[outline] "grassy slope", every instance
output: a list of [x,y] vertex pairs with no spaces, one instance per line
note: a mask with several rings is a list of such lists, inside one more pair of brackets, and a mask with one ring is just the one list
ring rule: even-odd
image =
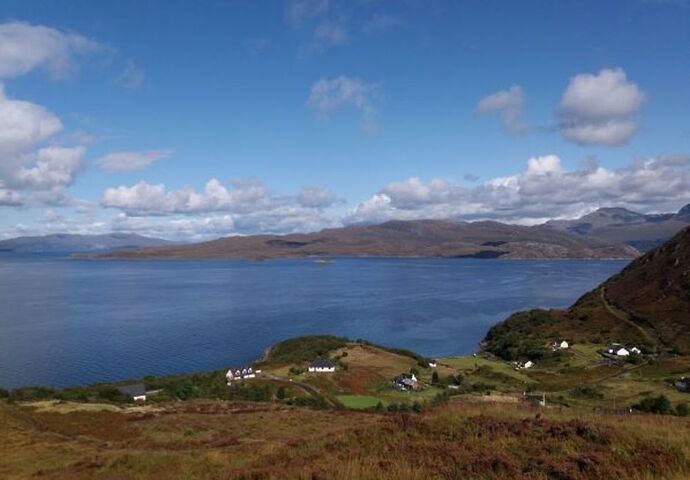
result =
[[[156,403],[143,406],[117,406],[112,403],[26,402],[21,406],[0,402],[0,478],[23,478],[37,474],[54,479],[105,478],[345,478],[507,478],[523,479],[560,478],[661,478],[653,472],[666,471],[669,479],[683,478],[690,473],[690,419],[642,415],[620,417],[593,414],[592,407],[626,406],[642,396],[664,392],[674,403],[690,400],[690,395],[676,394],[666,380],[679,372],[690,371],[690,357],[672,357],[652,365],[604,367],[596,345],[576,345],[559,363],[517,372],[509,362],[484,356],[441,358],[436,370],[420,368],[416,359],[365,343],[341,342],[318,337],[292,341],[278,349],[277,364],[268,359],[263,362],[264,371],[275,379],[256,379],[246,384],[266,385],[272,394],[270,402],[244,402],[203,399]],[[352,409],[372,409],[377,404],[426,403],[444,389],[429,385],[434,370],[443,378],[462,378],[450,402],[426,408],[421,414],[313,410],[287,405],[299,399],[324,396]],[[311,346],[340,363],[336,374],[289,374],[290,367],[304,366],[304,362],[284,363],[298,351]],[[175,391],[195,379],[202,383],[192,391],[212,397],[222,372],[157,379],[157,385],[172,385]],[[396,392],[389,386],[392,376],[416,367],[425,389],[412,393]],[[526,387],[547,390],[549,408],[536,411],[518,400]],[[274,397],[280,387],[285,388],[285,400]],[[323,351],[323,342],[332,342],[335,349]],[[562,410],[558,403],[575,407]]]
[[632,262],[622,271],[582,297],[566,311],[556,310],[549,311],[537,310],[516,313],[504,322],[495,326],[488,332],[486,348],[504,358],[536,355],[555,337],[565,337],[580,343],[605,343],[613,341],[638,344],[651,350],[690,354],[690,237],[690,228],[686,228],[666,243]]
[[592,416],[576,412],[550,410],[535,417],[534,411],[517,405],[444,405],[420,414],[384,414],[318,411],[294,407],[218,402],[187,402],[167,404],[149,412],[138,409],[118,412],[88,411],[66,413],[40,412],[0,402],[0,477],[10,480],[38,476],[50,479],[153,479],[236,478],[429,479],[473,478],[478,479],[531,479],[564,478],[575,480],[612,478],[641,479],[661,478],[680,479],[690,474],[690,422],[680,418],[643,416],[622,417]]

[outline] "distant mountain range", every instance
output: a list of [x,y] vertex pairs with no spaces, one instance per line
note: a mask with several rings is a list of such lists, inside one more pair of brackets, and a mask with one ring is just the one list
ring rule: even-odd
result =
[[545,225],[549,227],[587,237],[597,237],[612,243],[623,243],[634,247],[643,252],[662,244],[682,229],[690,224],[690,203],[676,213],[645,215],[622,208],[601,208],[576,220],[556,220],[548,221]]
[[169,241],[132,234],[126,234],[112,233],[114,234],[94,235],[56,234],[41,236],[26,236],[0,241],[0,252],[39,253],[70,253],[106,251],[117,249],[127,249],[168,245],[173,245]]
[[690,353],[690,227],[687,227],[661,246],[657,247],[632,262],[620,272],[583,296],[567,310],[535,310],[517,313],[491,329],[484,342],[484,348],[505,358],[534,355],[539,353],[541,347],[556,338],[566,338],[577,342],[598,343],[614,341],[636,344],[652,350]]
[[416,221],[390,221],[379,225],[342,227],[308,234],[239,236],[229,237],[201,243],[156,247],[104,253],[98,256],[112,258],[239,258],[260,259],[290,257],[321,256],[435,257],[510,258],[633,258],[639,255],[638,251],[628,245],[615,245],[597,238],[579,235],[546,226],[525,226],[511,225],[494,222],[457,222],[437,220],[420,220]]

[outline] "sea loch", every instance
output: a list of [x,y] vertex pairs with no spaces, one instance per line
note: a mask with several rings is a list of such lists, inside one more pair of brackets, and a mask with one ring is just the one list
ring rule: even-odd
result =
[[331,263],[321,265],[308,258],[260,262],[232,261],[108,261],[77,260],[56,256],[0,254],[0,386],[7,388],[35,384],[61,387],[145,376],[214,369],[258,359],[266,347],[281,339],[306,334],[331,333],[409,349],[431,356],[473,352],[489,327],[516,311],[536,307],[564,307],[627,264],[623,261],[538,261],[435,259],[340,258]]

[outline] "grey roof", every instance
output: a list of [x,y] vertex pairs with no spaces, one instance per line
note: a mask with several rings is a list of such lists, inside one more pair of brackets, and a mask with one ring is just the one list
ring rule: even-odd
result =
[[335,363],[330,360],[326,359],[316,359],[309,364],[310,367],[317,368],[331,368],[335,367]]
[[146,390],[145,385],[141,383],[136,384],[130,384],[117,387],[118,390],[122,393],[133,397],[137,396],[146,395]]

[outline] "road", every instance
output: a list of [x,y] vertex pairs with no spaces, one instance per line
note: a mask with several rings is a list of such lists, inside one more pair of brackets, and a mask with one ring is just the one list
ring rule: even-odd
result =
[[264,373],[262,376],[265,378],[290,386],[294,386],[299,388],[311,395],[316,397],[321,398],[328,404],[330,408],[334,409],[338,407],[334,402],[325,395],[317,388],[312,385],[302,382],[295,381],[287,378],[283,377],[270,373]]

